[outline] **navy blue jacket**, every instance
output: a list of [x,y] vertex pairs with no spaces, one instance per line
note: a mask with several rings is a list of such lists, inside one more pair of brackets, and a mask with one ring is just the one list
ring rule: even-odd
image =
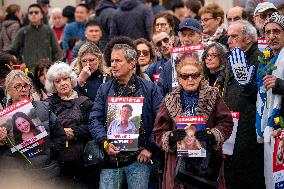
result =
[[150,65],[147,69],[146,72],[147,76],[148,75],[152,82],[154,82],[154,78],[153,76],[154,74],[158,74],[162,72],[161,71],[163,68],[165,64],[165,63],[167,60],[163,58],[159,58],[157,61],[151,64]]
[[172,91],[172,69],[171,60],[168,60],[165,64],[160,74],[159,79],[157,84],[160,90],[163,97],[168,93]]
[[[144,97],[144,102],[142,110],[142,121],[145,132],[145,137],[140,137],[146,139],[145,146],[141,146],[152,152],[156,146],[152,135],[152,131],[154,124],[155,118],[160,106],[161,100],[162,102],[162,97],[157,86],[153,83],[137,76],[135,76],[139,84],[139,88],[134,95],[137,97]],[[107,138],[106,121],[107,117],[108,103],[108,97],[116,96],[114,89],[113,90],[114,79],[113,79],[101,85],[99,89],[89,118],[90,120],[89,129],[93,138],[94,138],[96,142],[102,144]]]

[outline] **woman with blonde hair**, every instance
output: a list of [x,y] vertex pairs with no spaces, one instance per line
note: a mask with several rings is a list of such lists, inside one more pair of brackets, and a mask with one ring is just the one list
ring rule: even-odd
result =
[[77,90],[81,93],[87,96],[93,101],[94,101],[97,93],[97,91],[100,85],[108,80],[108,78],[106,72],[104,68],[104,62],[103,55],[100,50],[95,44],[88,42],[87,42],[80,48],[76,62],[77,62],[77,67],[76,71],[78,75],[78,85]]
[[178,150],[198,150],[202,148],[201,144],[200,143],[196,138],[195,135],[196,129],[194,125],[189,125],[184,128],[186,135],[183,140],[179,141],[178,142]]

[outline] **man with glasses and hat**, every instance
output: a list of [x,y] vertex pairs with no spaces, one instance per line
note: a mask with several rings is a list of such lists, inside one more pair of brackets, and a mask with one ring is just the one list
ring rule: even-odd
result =
[[264,37],[264,34],[263,29],[265,20],[271,16],[273,14],[271,13],[277,12],[277,8],[272,3],[268,2],[263,2],[258,4],[254,11],[253,21],[258,32],[258,37]]
[[28,18],[30,22],[29,25],[25,26],[19,30],[13,43],[11,49],[14,52],[20,57],[21,56],[24,63],[29,67],[33,68],[38,61],[43,58],[48,58],[53,62],[60,59],[61,55],[58,43],[54,32],[49,26],[42,23],[43,11],[40,5],[36,4],[31,4],[28,9]]

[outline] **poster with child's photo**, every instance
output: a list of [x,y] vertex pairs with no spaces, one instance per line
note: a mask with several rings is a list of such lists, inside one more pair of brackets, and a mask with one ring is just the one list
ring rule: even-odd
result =
[[143,103],[143,97],[109,97],[108,100],[107,126],[107,136],[108,140],[116,146],[121,151],[138,151],[138,145],[139,131],[141,122],[141,118]]
[[24,154],[27,158],[32,158],[44,152],[48,145],[50,145],[48,134],[43,124],[37,116],[34,108],[28,97],[26,99],[16,102],[11,105],[0,111],[0,127],[5,127],[8,132],[8,143],[10,147],[11,153],[15,154],[18,153]]
[[179,129],[184,129],[186,133],[186,136],[181,140],[177,142],[177,150],[178,156],[189,157],[206,157],[206,149],[205,151],[206,142],[204,141],[200,141],[196,139],[195,134],[198,131],[204,131],[205,129],[205,117],[203,116],[182,116],[177,118],[176,123],[176,128]]

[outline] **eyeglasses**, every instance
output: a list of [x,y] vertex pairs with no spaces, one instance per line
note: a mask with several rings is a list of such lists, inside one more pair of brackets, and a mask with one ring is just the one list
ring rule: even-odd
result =
[[91,64],[95,62],[98,62],[100,60],[97,58],[92,58],[88,59],[82,59],[81,62],[83,63],[87,63]]
[[164,27],[168,24],[166,23],[158,23],[154,25],[157,27]]
[[157,47],[161,47],[162,46],[162,42],[166,44],[169,43],[169,38],[164,38],[164,39],[159,41],[154,45]]
[[201,23],[207,23],[209,20],[214,19],[216,18],[210,17],[212,18],[207,18],[201,19]]
[[265,20],[270,17],[271,17],[272,13],[265,13],[267,14],[263,13],[258,14],[255,16],[259,16],[261,19]]
[[30,15],[35,14],[36,15],[40,13],[39,11],[29,11],[28,15],[29,14]]
[[205,55],[205,59],[210,58],[214,59],[215,58],[219,55],[215,53],[209,54],[209,53]]
[[283,30],[277,29],[274,29],[270,30],[265,30],[265,36],[267,37],[271,35],[272,34],[276,35],[280,35]]
[[31,85],[27,83],[23,85],[22,84],[18,84],[13,87],[18,91],[20,91],[25,88],[25,89],[29,90],[31,87]]
[[201,74],[197,72],[195,73],[190,73],[192,74],[186,73],[184,73],[177,75],[184,80],[186,80],[190,78],[190,77],[195,80],[199,78]]
[[142,56],[147,56],[151,53],[149,51],[144,49],[145,50],[137,50],[138,56],[144,55]]

